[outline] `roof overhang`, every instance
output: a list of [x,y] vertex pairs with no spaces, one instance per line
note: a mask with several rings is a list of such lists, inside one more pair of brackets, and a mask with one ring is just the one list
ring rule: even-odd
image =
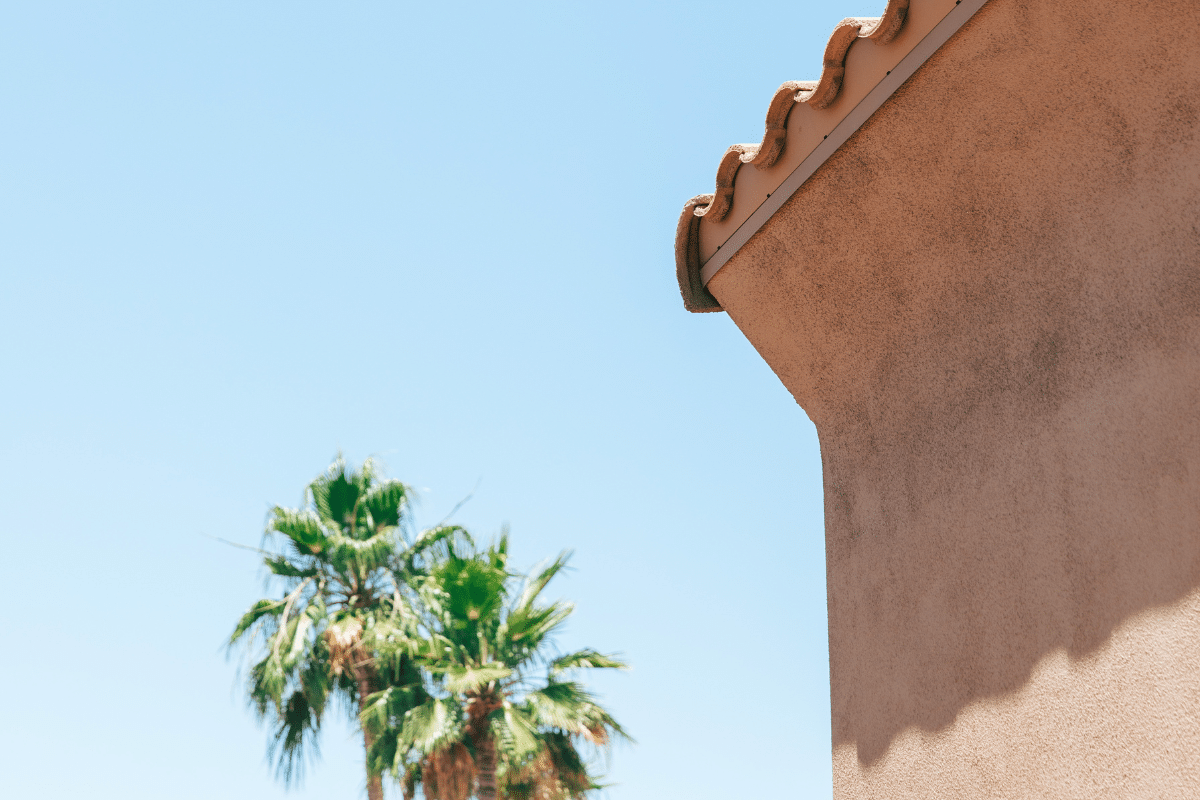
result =
[[787,81],[775,94],[768,109],[763,143],[732,145],[719,164],[715,192],[695,197],[685,205],[676,232],[676,270],[685,307],[692,312],[722,311],[719,301],[705,288],[708,282],[784,204],[914,73],[975,14],[988,0],[889,0],[880,19],[846,19],[836,27],[825,49],[821,78],[814,82]]

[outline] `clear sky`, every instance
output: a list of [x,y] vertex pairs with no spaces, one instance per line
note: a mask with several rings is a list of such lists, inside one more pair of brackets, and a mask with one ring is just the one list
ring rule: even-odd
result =
[[[594,684],[639,743],[612,753],[609,800],[819,798],[830,796],[828,669],[819,449],[813,425],[725,314],[686,314],[675,286],[672,241],[681,204],[710,187],[726,145],[760,139],[767,102],[781,81],[817,78],[825,40],[840,17],[879,14],[885,2],[409,4],[394,2],[64,2],[7,3],[0,28],[0,361],[3,373],[0,479],[8,610],[3,619],[1,759],[5,797],[259,800],[286,795],[264,760],[266,734],[252,718],[222,644],[238,615],[263,592],[255,555],[214,542],[212,535],[256,545],[270,504],[293,504],[339,448],[354,460],[377,454],[393,476],[423,488],[418,520],[431,525],[478,485],[457,519],[485,538],[510,523],[518,564],[574,548],[576,569],[556,589],[579,605],[562,643],[623,652],[635,669]],[[321,760],[291,798],[361,798],[361,745],[345,725],[329,725]]]

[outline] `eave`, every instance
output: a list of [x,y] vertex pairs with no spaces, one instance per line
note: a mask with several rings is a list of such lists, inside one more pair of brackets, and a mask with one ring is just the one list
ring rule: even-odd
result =
[[729,147],[718,167],[715,192],[694,197],[685,204],[676,232],[676,271],[685,307],[692,312],[721,311],[722,307],[705,285],[837,149],[841,147],[988,0],[889,0],[881,18],[849,18],[837,25],[826,46],[820,78],[816,81],[791,81],[783,84],[769,103],[763,141],[759,144],[740,144]]

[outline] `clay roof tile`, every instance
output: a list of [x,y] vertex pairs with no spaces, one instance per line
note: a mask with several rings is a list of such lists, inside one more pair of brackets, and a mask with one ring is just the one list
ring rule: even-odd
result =
[[[847,56],[855,42],[865,39],[880,45],[889,45],[899,36],[909,18],[910,2],[928,2],[928,0],[887,0],[883,15],[877,18],[848,18],[839,23],[832,33],[825,48],[820,77],[815,81],[789,81],[779,86],[768,106],[762,143],[733,145],[724,154],[718,166],[714,193],[695,196],[685,204],[676,232],[676,257],[677,275],[685,306],[690,311],[721,311],[721,305],[706,288],[700,274],[701,260],[699,229],[702,218],[717,223],[725,219],[732,209],[739,170],[746,163],[764,171],[778,164],[787,146],[788,123],[794,109],[802,103],[816,109],[828,109],[837,99],[845,81]],[[912,42],[902,47],[907,51]]]

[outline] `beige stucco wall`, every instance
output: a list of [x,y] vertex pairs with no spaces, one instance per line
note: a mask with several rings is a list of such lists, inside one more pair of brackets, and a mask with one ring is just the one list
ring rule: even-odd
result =
[[816,423],[824,461],[835,792],[836,798],[1200,798],[1200,9],[1194,1],[992,0],[709,282],[709,288]]

